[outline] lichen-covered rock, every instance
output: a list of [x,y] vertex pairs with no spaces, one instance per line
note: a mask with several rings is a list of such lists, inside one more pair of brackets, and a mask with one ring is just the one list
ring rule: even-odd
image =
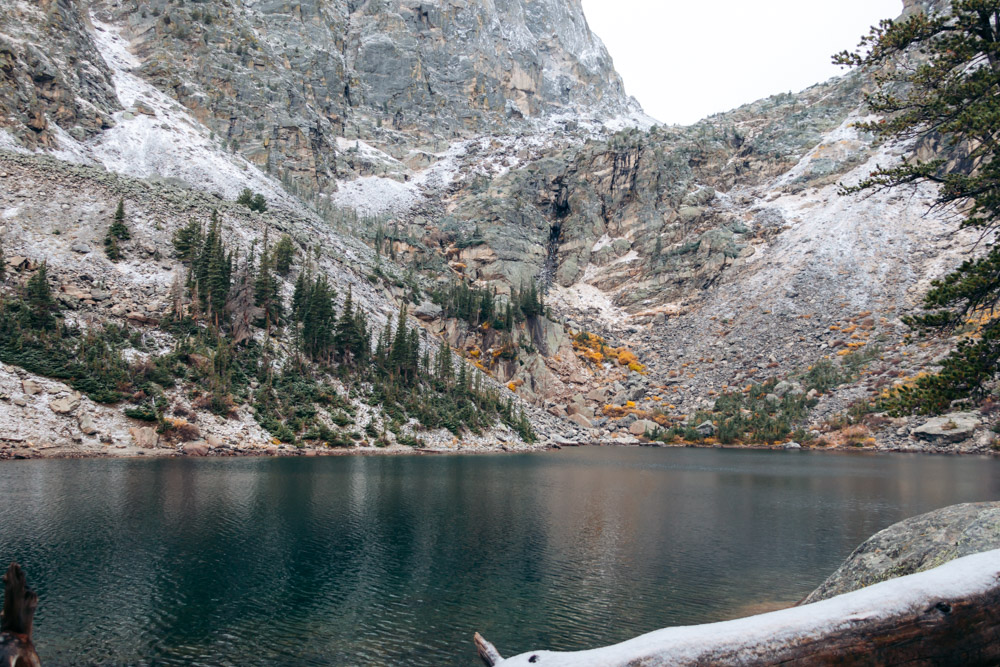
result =
[[932,569],[948,561],[968,555],[1000,548],[1000,502],[985,502],[951,506],[900,522],[876,534],[856,549],[842,566],[819,587],[803,600],[803,604],[819,601],[890,579]]
[[981,423],[980,416],[975,413],[963,412],[959,413],[951,413],[930,419],[922,425],[912,431],[914,436],[938,444],[956,443],[970,438]]

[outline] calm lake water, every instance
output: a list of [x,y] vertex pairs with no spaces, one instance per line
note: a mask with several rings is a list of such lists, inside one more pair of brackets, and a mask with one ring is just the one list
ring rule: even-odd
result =
[[580,649],[616,642],[660,627],[722,620],[797,600],[813,589],[866,537],[898,520],[953,503],[1000,499],[1000,460],[897,455],[879,456],[704,450],[585,448],[529,455],[300,459],[26,461],[0,464],[0,560],[19,559],[41,598],[34,636],[45,665],[118,664],[477,665],[471,635],[478,629],[507,656],[535,648]]

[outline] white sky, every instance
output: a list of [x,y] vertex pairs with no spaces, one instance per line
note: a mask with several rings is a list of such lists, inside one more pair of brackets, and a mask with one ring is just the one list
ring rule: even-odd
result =
[[833,53],[854,47],[869,27],[883,18],[896,18],[902,11],[902,0],[638,0],[582,0],[590,27],[605,43],[630,95],[635,96],[649,115],[665,123],[689,124],[703,118],[779,92],[795,92],[843,72],[829,62]]

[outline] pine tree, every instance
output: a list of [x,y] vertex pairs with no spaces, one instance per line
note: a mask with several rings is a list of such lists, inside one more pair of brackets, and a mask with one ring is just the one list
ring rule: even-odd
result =
[[381,332],[377,341],[374,357],[374,361],[377,367],[383,371],[385,370],[387,341],[391,335],[391,329],[389,324],[387,322],[386,329]]
[[125,217],[124,202],[120,199],[115,212],[112,224],[109,229],[109,234],[120,240],[130,240],[130,232],[124,221]]
[[[876,91],[866,96],[867,110],[883,118],[857,126],[883,140],[927,140],[929,145],[939,144],[944,147],[938,156],[928,160],[913,155],[899,166],[878,169],[856,186],[845,188],[845,193],[888,189],[924,181],[939,184],[936,206],[958,205],[966,217],[961,226],[980,229],[985,240],[1000,226],[1000,124],[996,110],[1000,107],[1000,0],[952,0],[949,14],[916,14],[900,22],[883,21],[862,39],[859,51],[838,53],[833,62],[843,65],[863,67],[875,72]],[[941,374],[923,377],[912,391],[905,392],[894,407],[897,412],[946,410],[954,399],[982,396],[1000,369],[1000,319],[993,317],[1000,302],[1000,246],[987,239],[983,254],[966,262],[942,281],[935,281],[925,299],[926,314],[909,320],[913,325],[951,330],[972,318],[986,320],[975,338],[961,343],[956,351],[944,360]]]
[[420,331],[418,327],[413,327],[410,331],[408,346],[408,355],[406,367],[411,382],[415,382],[419,378],[420,362]]
[[25,288],[25,302],[28,307],[28,315],[30,324],[35,328],[46,329],[52,329],[55,323],[54,314],[58,310],[48,281],[47,264],[43,262],[36,272],[28,281]]
[[447,342],[442,341],[440,345],[437,357],[437,374],[438,380],[446,384],[449,383],[454,374],[451,349]]
[[245,188],[238,196],[236,202],[246,207],[250,210],[262,213],[267,210],[267,205],[266,200],[261,193],[254,193],[249,188]]
[[355,351],[356,357],[361,361],[365,362],[370,359],[371,349],[371,337],[367,322],[367,318],[360,305],[355,305],[354,326],[356,334],[357,345]]
[[274,261],[275,269],[280,276],[287,276],[290,271],[295,253],[295,249],[291,236],[284,234],[274,248]]
[[268,327],[278,323],[282,310],[280,296],[280,284],[272,269],[272,255],[268,252],[267,239],[267,233],[265,232],[264,248],[262,252],[261,261],[254,284],[255,304],[264,310],[264,320]]
[[334,329],[336,318],[333,300],[334,294],[325,276],[319,275],[308,289],[306,300],[307,305],[303,308],[302,331],[303,345],[306,352],[314,358],[328,357],[333,343]]
[[294,288],[292,303],[292,315],[293,319],[300,322],[304,320],[304,310],[308,305],[309,278],[305,272],[300,272]]
[[352,288],[349,286],[347,295],[335,328],[334,343],[342,360],[351,363],[357,362],[367,356],[363,348],[366,343],[363,339],[368,334],[359,330],[359,319],[353,303]]
[[231,253],[227,253],[224,245],[217,211],[213,210],[208,232],[201,240],[200,244],[197,248],[193,245],[201,235],[200,230],[195,235],[192,227],[190,235],[185,234],[184,242],[193,244],[185,247],[185,253],[192,257],[192,266],[189,275],[189,284],[205,308],[208,315],[221,319],[224,315],[224,309],[230,290],[233,267]]
[[113,262],[117,262],[123,257],[116,238],[113,234],[109,233],[105,236],[104,243],[104,249],[107,258]]
[[196,221],[192,219],[187,225],[177,230],[173,235],[172,242],[178,257],[183,261],[190,261],[195,258],[200,249],[202,241],[202,232],[201,225]]
[[406,313],[405,306],[401,306],[399,311],[395,333],[390,348],[387,365],[391,375],[405,377],[406,373],[406,368],[409,357],[409,338],[406,323]]
[[123,257],[118,241],[121,240],[126,240],[130,238],[130,233],[124,222],[125,213],[124,208],[124,202],[120,198],[112,223],[109,227],[104,239],[104,245],[105,253],[109,260],[114,262],[119,260]]

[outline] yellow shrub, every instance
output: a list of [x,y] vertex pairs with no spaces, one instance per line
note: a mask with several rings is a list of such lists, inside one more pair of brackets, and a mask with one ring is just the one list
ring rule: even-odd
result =
[[618,361],[619,365],[624,366],[628,366],[633,363],[637,363],[637,358],[631,351],[624,350],[619,353],[618,357]]

